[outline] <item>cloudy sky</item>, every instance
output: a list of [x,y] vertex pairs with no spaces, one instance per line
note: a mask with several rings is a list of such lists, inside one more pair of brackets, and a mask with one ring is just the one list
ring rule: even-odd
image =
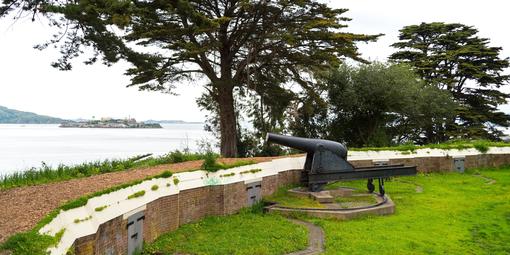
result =
[[[73,71],[62,72],[50,67],[50,63],[59,56],[55,50],[37,51],[31,46],[46,41],[51,33],[50,28],[41,22],[20,21],[16,23],[9,19],[1,19],[0,24],[0,105],[11,108],[64,118],[86,118],[108,116],[120,118],[130,116],[140,120],[153,119],[180,119],[190,121],[203,121],[205,113],[200,111],[194,101],[201,93],[200,83],[184,84],[177,90],[180,96],[173,96],[156,92],[140,92],[135,88],[125,88],[130,79],[122,75],[128,64],[122,63],[109,67],[98,64],[89,67],[76,62]],[[420,1],[398,0],[348,0],[338,1],[332,0],[328,3],[334,7],[351,9],[346,15],[352,19],[347,30],[351,32],[371,34],[385,33],[377,43],[359,45],[361,52],[366,59],[383,61],[394,51],[388,46],[397,40],[399,29],[406,25],[437,21],[461,23],[474,26],[480,30],[480,36],[491,38],[491,45],[503,47],[503,57],[510,57],[510,34],[508,28],[510,21],[510,2],[503,0],[468,1],[454,0],[436,0]],[[501,108],[510,114],[510,106],[506,105]],[[510,92],[510,88],[504,88],[505,92]]]

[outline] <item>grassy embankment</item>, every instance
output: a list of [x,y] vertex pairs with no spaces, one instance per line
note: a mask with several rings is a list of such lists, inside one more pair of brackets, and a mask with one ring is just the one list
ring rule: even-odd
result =
[[102,161],[88,162],[71,166],[61,165],[54,167],[48,166],[43,162],[41,167],[13,173],[0,177],[0,189],[6,189],[16,187],[34,185],[86,177],[101,174],[128,170],[136,168],[156,166],[158,165],[174,163],[203,159],[205,154],[191,153],[183,153],[179,151],[174,151],[162,156],[140,159],[142,156],[121,160],[106,160]]
[[[413,177],[396,178],[386,183],[387,190],[397,207],[396,214],[388,216],[372,216],[349,221],[328,220],[306,218],[324,229],[326,238],[326,254],[484,254],[510,254],[510,167],[498,169],[473,171],[464,174],[454,173],[445,173],[423,174]],[[268,229],[272,229],[282,223],[275,222],[271,225],[264,221],[274,217],[278,221],[280,216],[268,215],[262,220],[251,214],[245,213],[233,216],[208,218],[198,223],[185,226],[174,232],[164,235],[146,249],[145,254],[157,252],[164,254],[182,253],[201,254],[231,254],[227,251],[236,251],[240,254],[285,254],[264,250],[253,253],[260,244],[251,240],[265,239],[269,240],[273,235],[272,231],[264,231],[264,225]],[[364,189],[366,184],[363,180],[333,184],[329,186],[351,186]],[[269,247],[281,251],[296,247],[284,241]],[[290,231],[282,238],[286,238],[293,233]],[[285,194],[276,194],[277,199]],[[289,204],[296,202],[286,199]]]
[[18,187],[42,184],[67,180],[91,176],[100,174],[130,170],[136,168],[151,167],[159,165],[185,162],[189,161],[213,158],[212,164],[208,170],[214,170],[231,168],[244,165],[252,164],[255,162],[248,160],[241,160],[228,164],[224,164],[216,161],[217,155],[213,153],[183,153],[179,151],[174,151],[162,156],[139,159],[141,156],[123,160],[109,160],[90,162],[80,164],[72,166],[59,165],[55,168],[49,166],[43,163],[41,167],[32,169],[25,171],[16,172],[8,175],[0,176],[0,190]]

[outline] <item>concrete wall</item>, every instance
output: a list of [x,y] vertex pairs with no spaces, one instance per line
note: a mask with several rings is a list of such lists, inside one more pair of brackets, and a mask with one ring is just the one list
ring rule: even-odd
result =
[[[197,221],[207,216],[218,215],[229,215],[237,212],[248,205],[248,199],[247,184],[253,182],[261,183],[261,196],[268,196],[275,192],[279,187],[295,183],[299,183],[301,170],[295,170],[301,168],[304,163],[304,157],[280,159],[234,169],[222,170],[216,173],[208,173],[199,171],[175,174],[180,180],[180,185],[165,186],[175,178],[152,180],[109,194],[89,200],[86,206],[61,213],[56,219],[41,230],[46,233],[54,233],[63,228],[67,228],[64,237],[65,241],[51,251],[52,254],[60,254],[69,247],[77,254],[127,254],[127,217],[134,212],[144,211],[143,238],[144,242],[152,242],[162,234],[176,229],[181,225]],[[510,148],[506,153],[499,151],[495,153],[483,154],[471,152],[465,154],[432,152],[430,156],[426,156],[430,153],[421,153],[414,155],[395,156],[384,158],[380,152],[374,160],[360,156],[350,157],[350,162],[357,167],[372,166],[375,161],[385,161],[389,164],[395,164],[416,165],[419,172],[446,171],[451,171],[455,169],[452,156],[464,156],[465,168],[495,167],[510,164]],[[139,190],[148,190],[144,197],[130,200],[125,197]],[[74,218],[84,218],[89,215],[93,215],[93,219],[79,225],[72,223]],[[244,171],[255,168],[263,170],[254,174],[240,174]],[[102,212],[94,212],[94,208],[105,204],[109,207]],[[161,188],[156,191],[150,191],[150,187],[156,183]],[[237,173],[231,177],[219,178],[222,174],[233,173]]]

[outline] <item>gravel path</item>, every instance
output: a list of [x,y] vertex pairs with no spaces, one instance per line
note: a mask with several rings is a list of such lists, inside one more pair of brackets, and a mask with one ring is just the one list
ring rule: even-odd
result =
[[291,222],[307,227],[309,231],[308,237],[309,241],[308,240],[309,245],[307,249],[287,254],[288,255],[314,255],[322,253],[324,250],[324,234],[323,230],[319,227],[309,222],[293,219],[289,219]]
[[[167,170],[174,172],[180,172],[201,168],[202,160],[163,165],[158,166],[104,174],[83,178],[41,185],[22,187],[5,190],[0,190],[0,243],[4,242],[9,236],[19,232],[30,230],[47,214],[67,201],[72,200],[91,193],[132,181],[143,179],[147,177],[155,175]],[[257,162],[268,161],[276,157],[257,157],[248,159]],[[226,163],[236,161],[240,159],[222,159],[218,161]]]

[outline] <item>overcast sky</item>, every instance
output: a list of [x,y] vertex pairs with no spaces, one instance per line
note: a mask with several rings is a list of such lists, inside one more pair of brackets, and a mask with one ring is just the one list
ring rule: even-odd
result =
[[[140,120],[153,119],[179,119],[189,121],[203,121],[205,113],[200,111],[196,105],[195,100],[202,92],[200,84],[183,84],[177,91],[180,96],[173,96],[156,92],[140,92],[135,88],[125,88],[130,79],[122,74],[128,65],[122,63],[109,67],[98,64],[89,67],[77,62],[72,71],[62,72],[50,67],[50,63],[58,57],[58,53],[53,50],[37,51],[31,46],[46,41],[51,33],[49,27],[40,22],[21,21],[14,24],[12,20],[2,19],[0,23],[0,105],[11,108],[64,118],[86,118],[107,116],[119,118],[130,116]],[[385,33],[378,42],[360,45],[360,51],[365,59],[384,61],[394,50],[388,46],[397,40],[399,29],[406,25],[437,21],[461,23],[474,26],[480,30],[479,36],[490,38],[492,46],[503,46],[502,56],[506,57],[510,56],[510,35],[508,27],[510,23],[510,2],[503,0],[468,1],[438,0],[419,1],[399,0],[352,0],[336,1],[329,1],[331,6],[350,9],[346,16],[352,18],[346,31],[360,33],[372,34]],[[503,110],[510,113],[510,106],[502,106]],[[504,92],[509,92],[510,88],[505,88]]]

